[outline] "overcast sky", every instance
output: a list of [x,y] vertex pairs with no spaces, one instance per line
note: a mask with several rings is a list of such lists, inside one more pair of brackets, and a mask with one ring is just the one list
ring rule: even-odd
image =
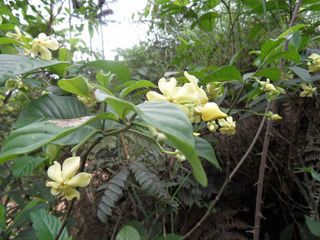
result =
[[[140,23],[135,23],[132,19],[132,14],[136,13],[143,10],[147,3],[147,0],[117,0],[117,2],[110,4],[110,8],[113,10],[114,14],[109,16],[107,18],[116,22],[109,22],[108,25],[103,27],[104,35],[104,39],[105,59],[113,59],[116,54],[113,50],[117,48],[129,48],[133,46],[146,38],[146,33],[148,29],[147,25]],[[95,42],[99,43],[99,49],[101,49],[101,44],[100,39],[96,39]]]

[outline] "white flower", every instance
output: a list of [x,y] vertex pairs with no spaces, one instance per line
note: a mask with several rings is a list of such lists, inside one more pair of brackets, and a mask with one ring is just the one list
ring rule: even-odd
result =
[[48,176],[52,181],[48,181],[46,184],[47,187],[51,187],[51,194],[55,196],[60,195],[64,195],[68,201],[74,198],[80,199],[80,193],[74,188],[79,187],[86,187],[90,182],[92,175],[87,173],[82,172],[77,174],[75,173],[79,170],[80,164],[80,157],[70,157],[64,161],[62,167],[56,160],[53,165],[49,167],[47,172]]
[[59,47],[58,41],[56,39],[46,36],[46,34],[42,33],[41,32],[38,36],[38,38],[34,39],[32,43],[31,53],[35,55],[35,56],[39,54],[40,54],[40,57],[45,60],[50,60],[52,59],[52,55],[49,49],[52,50],[57,50]]
[[299,96],[302,97],[312,97],[316,92],[317,88],[312,86],[311,84],[301,84],[301,86],[303,90],[300,94]]
[[229,116],[225,119],[218,119],[218,122],[220,126],[220,128],[219,130],[222,134],[233,135],[236,133],[236,124],[233,120],[232,116]]

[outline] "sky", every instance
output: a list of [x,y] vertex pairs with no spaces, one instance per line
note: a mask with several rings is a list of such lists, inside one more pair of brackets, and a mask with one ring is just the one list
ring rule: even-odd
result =
[[[145,24],[139,23],[134,23],[134,20],[132,18],[132,14],[136,13],[143,10],[147,3],[147,0],[118,0],[114,3],[110,3],[110,8],[113,10],[114,14],[107,17],[107,19],[114,20],[114,22],[110,21],[107,25],[103,27],[104,41],[105,59],[113,59],[117,53],[113,50],[117,48],[129,48],[139,43],[139,41],[146,39],[146,33],[149,27]],[[99,43],[97,47],[101,48],[101,42],[97,35],[93,42]]]

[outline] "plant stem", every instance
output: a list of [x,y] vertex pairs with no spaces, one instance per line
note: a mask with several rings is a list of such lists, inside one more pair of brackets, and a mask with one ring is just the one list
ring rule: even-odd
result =
[[[257,131],[255,136],[246,152],[231,173],[228,178],[226,178],[222,186],[219,191],[214,200],[210,202],[209,206],[206,212],[193,228],[184,235],[183,238],[184,239],[191,236],[191,235],[197,228],[201,226],[201,225],[211,213],[211,212],[218,202],[223,194],[226,188],[240,168],[247,158],[251,152],[254,146],[257,141],[262,130],[265,122],[266,120],[266,116],[264,116]],[[267,113],[268,112],[270,107],[270,102],[267,107],[265,112]]]

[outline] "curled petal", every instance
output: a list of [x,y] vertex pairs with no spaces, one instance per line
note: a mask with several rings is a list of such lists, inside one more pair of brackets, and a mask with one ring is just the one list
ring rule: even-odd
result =
[[53,165],[49,167],[47,173],[49,178],[56,182],[61,183],[63,182],[61,167],[60,162],[59,164],[56,160]]
[[51,188],[50,192],[53,196],[57,196],[61,194],[62,192],[62,190],[60,189]]
[[175,93],[174,98],[174,103],[184,104],[185,103],[192,103],[196,102],[198,98],[197,91],[194,85],[190,83],[186,83],[183,87],[179,88],[179,90]]
[[65,188],[63,192],[67,200],[69,200],[69,201],[73,199],[74,198],[80,199],[80,195],[79,191],[76,190],[76,189],[69,187],[71,188]]
[[166,97],[154,91],[149,91],[146,95],[146,96],[149,102],[150,101],[168,101]]
[[218,119],[227,117],[227,114],[226,114],[220,110],[218,105],[216,103],[210,102],[208,103],[206,103],[200,110],[200,111],[202,115],[202,119],[205,121],[212,121]]
[[170,79],[168,82],[165,78],[161,78],[158,83],[159,88],[161,92],[162,92],[164,96],[170,99],[171,99],[174,93],[176,88],[177,82],[175,78],[170,78]]
[[42,43],[43,47],[53,50],[57,50],[59,48],[59,44],[57,40],[53,38],[48,40],[47,40]]
[[85,186],[89,185],[92,175],[88,173],[80,172],[82,173],[79,173],[73,177],[65,183],[67,186],[74,187],[87,187]]
[[184,75],[189,81],[191,83],[195,85],[198,85],[198,80],[195,76],[191,75],[187,72],[185,70]]
[[40,45],[38,48],[40,55],[41,58],[45,60],[49,60],[48,61],[52,59],[52,55],[50,51],[45,47]]
[[78,157],[72,157],[68,158],[63,162],[62,169],[63,180],[66,181],[73,177],[76,173],[78,170],[80,166],[80,157],[76,156]]

